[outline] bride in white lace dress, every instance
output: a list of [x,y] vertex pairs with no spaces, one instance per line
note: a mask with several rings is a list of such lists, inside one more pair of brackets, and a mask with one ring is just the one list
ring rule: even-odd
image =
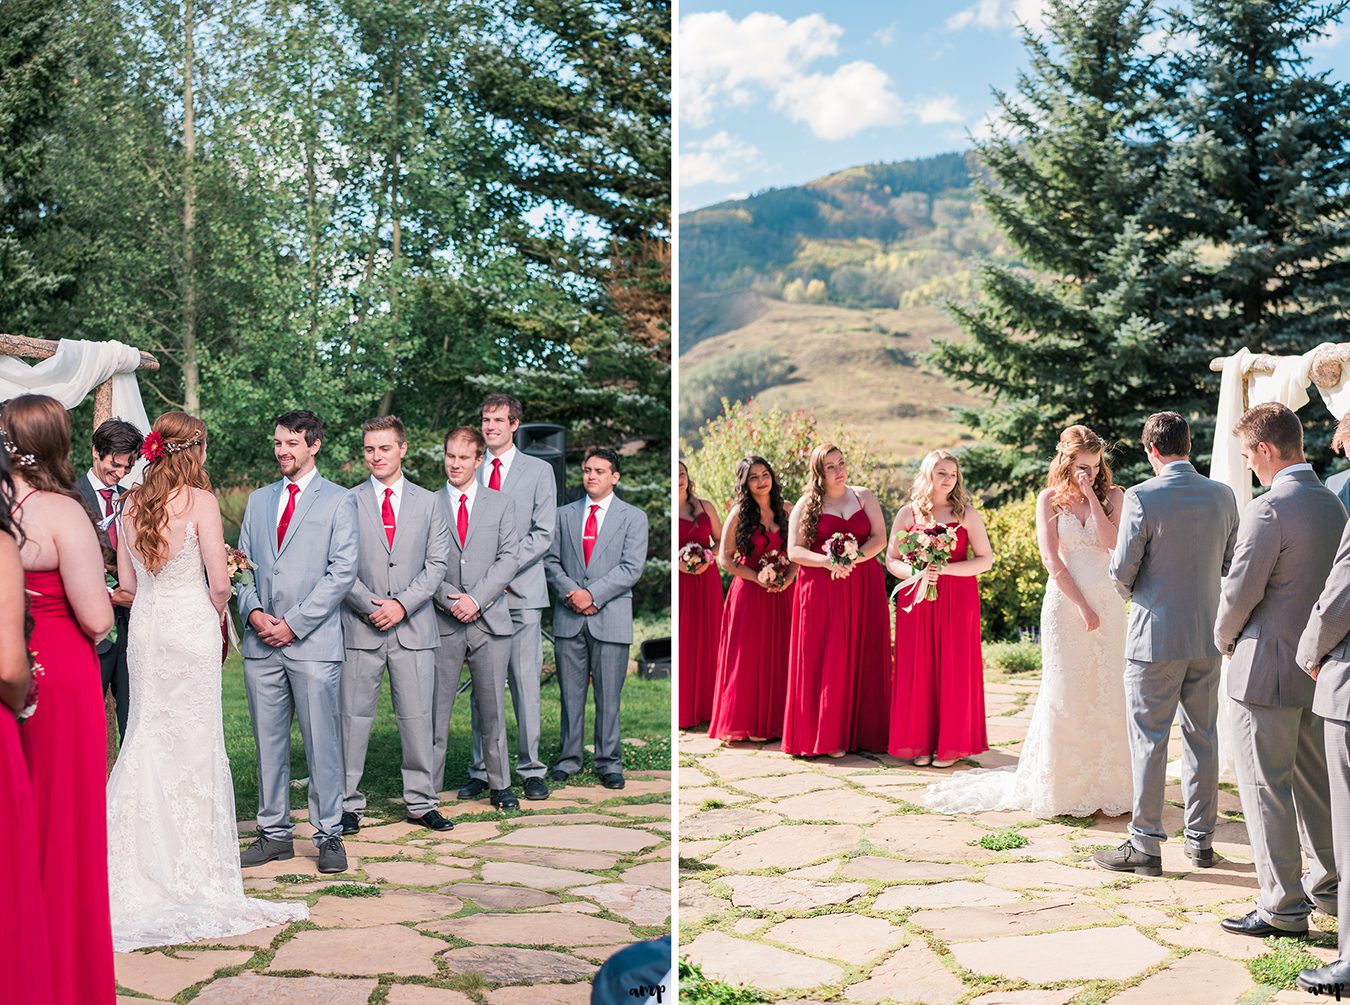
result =
[[1084,426],[1071,426],[1062,433],[1045,489],[1037,500],[1037,527],[1041,556],[1049,576],[1041,613],[1042,676],[1040,691],[1016,768],[965,771],[928,788],[919,801],[940,812],[976,813],[990,810],[1025,809],[1040,817],[1127,813],[1132,807],[1132,777],[1127,736],[1124,683],[1126,622],[1125,607],[1107,572],[1125,494],[1113,483],[1102,440]]
[[135,593],[128,638],[129,714],[127,733],[107,788],[109,874],[114,950],[122,952],[149,945],[169,945],[234,935],[307,917],[306,905],[246,898],[242,886],[232,779],[224,742],[221,688],[221,616],[230,595],[220,512],[204,470],[206,429],[200,420],[181,411],[159,416],[142,452],[149,461],[143,483],[130,491],[118,528],[118,563],[121,585]]

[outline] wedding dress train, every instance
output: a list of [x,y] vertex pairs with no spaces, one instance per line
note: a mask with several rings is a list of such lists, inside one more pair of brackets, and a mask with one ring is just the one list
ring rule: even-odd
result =
[[1131,763],[1127,737],[1124,683],[1126,620],[1124,603],[1116,591],[1108,573],[1110,555],[1100,544],[1093,529],[1080,523],[1071,513],[1062,512],[1056,516],[1061,559],[1101,625],[1088,633],[1077,609],[1052,580],[1047,584],[1041,622],[1042,670],[1041,688],[1016,768],[967,770],[927,788],[918,800],[927,807],[943,813],[976,813],[994,810],[1025,809],[1039,817],[1089,815],[1099,810],[1110,816],[1130,812],[1133,801]]
[[107,786],[109,876],[114,947],[119,953],[150,945],[170,945],[235,935],[308,917],[306,905],[247,898],[243,892],[232,780],[223,734],[219,618],[210,600],[195,528],[188,523],[182,548],[156,574],[147,572],[133,548],[130,553],[138,582],[128,636],[129,718],[126,739]]

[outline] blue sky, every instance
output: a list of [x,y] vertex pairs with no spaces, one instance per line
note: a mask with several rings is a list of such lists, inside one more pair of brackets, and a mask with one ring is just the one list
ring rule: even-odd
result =
[[[889,3],[835,0],[831,3],[789,1],[736,3],[681,0],[679,34],[679,208],[681,212],[771,187],[799,184],[856,164],[909,159],[967,148],[994,105],[991,88],[1012,89],[1025,54],[1015,24],[1038,17],[1042,0],[901,0]],[[1315,65],[1350,77],[1350,32],[1340,31],[1311,51]]]

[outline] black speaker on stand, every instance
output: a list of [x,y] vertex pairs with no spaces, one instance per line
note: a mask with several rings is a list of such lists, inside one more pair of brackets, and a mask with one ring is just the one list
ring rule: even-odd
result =
[[523,423],[518,426],[514,440],[516,448],[525,454],[539,458],[549,463],[554,472],[558,504],[562,505],[569,500],[566,487],[566,428],[560,425],[549,423]]

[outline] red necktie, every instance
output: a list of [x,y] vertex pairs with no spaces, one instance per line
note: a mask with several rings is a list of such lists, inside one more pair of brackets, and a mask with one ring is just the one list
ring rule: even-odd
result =
[[[114,490],[110,488],[99,489],[99,494],[103,497],[105,505],[104,516],[108,517],[113,515],[113,498]],[[107,525],[106,531],[110,546],[115,553],[118,543],[115,521],[110,521]]]
[[467,494],[462,493],[460,498],[457,516],[457,532],[462,546],[464,545],[467,532],[469,516],[467,505]]
[[501,465],[500,458],[492,458],[492,465],[493,469],[487,486],[492,490],[501,491]]
[[598,526],[597,513],[600,508],[599,504],[592,504],[583,531],[583,550],[585,563],[588,567],[598,533]]
[[299,484],[291,483],[287,485],[290,495],[277,526],[277,547],[280,548],[283,542],[285,534],[295,510],[296,500],[300,490]]
[[381,511],[383,524],[389,546],[392,547],[396,528],[395,517],[391,501],[392,489],[386,487]]

